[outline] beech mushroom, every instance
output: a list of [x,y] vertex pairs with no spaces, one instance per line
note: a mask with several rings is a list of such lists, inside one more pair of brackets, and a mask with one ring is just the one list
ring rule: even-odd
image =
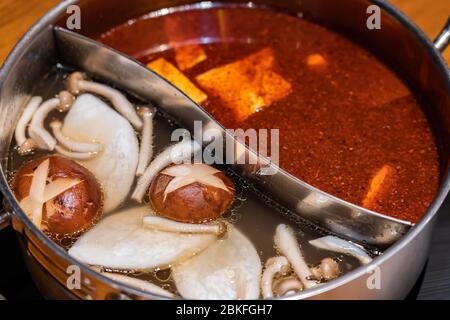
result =
[[276,275],[282,275],[287,273],[290,269],[290,265],[288,260],[283,256],[273,257],[268,259],[266,263],[265,268],[261,280],[261,286],[263,298],[271,298],[274,296],[273,289],[273,280]]
[[143,217],[154,214],[148,206],[141,206],[119,211],[104,218],[91,229],[80,237],[68,251],[71,256],[86,264],[95,265],[117,270],[136,270],[147,271],[165,268],[181,263],[199,253],[217,241],[217,236],[210,234],[190,234],[158,231],[145,227],[143,223]]
[[274,286],[274,291],[277,296],[282,296],[297,292],[303,290],[303,286],[302,282],[295,278],[289,278],[285,279],[282,279],[276,282]]
[[260,280],[262,267],[259,255],[254,246],[238,229],[231,225],[228,225],[228,229],[227,236],[223,239],[217,241],[203,251],[187,260],[181,264],[173,266],[172,270],[172,274],[178,291],[183,298],[192,299],[258,299],[260,294]]
[[26,134],[26,130],[28,125],[37,109],[42,101],[42,97],[35,96],[30,99],[23,112],[17,124],[15,131],[15,139],[17,143],[18,147],[18,151],[20,155],[24,155],[28,154],[38,146],[33,139],[27,139]]
[[42,105],[38,108],[34,114],[30,124],[28,128],[28,132],[31,138],[36,142],[37,146],[41,149],[48,150],[52,151],[56,145],[56,141],[52,135],[44,128],[44,121],[50,111],[54,110],[60,104],[60,100],[57,98],[52,98],[42,103]]
[[312,268],[311,270],[317,280],[322,281],[329,281],[334,279],[338,277],[340,273],[340,271],[338,263],[333,259],[329,258],[326,258],[321,260],[320,264],[317,266]]
[[175,162],[182,162],[191,160],[192,155],[201,150],[201,145],[195,141],[191,140],[182,140],[182,141],[168,147],[158,155],[155,158],[146,169],[141,177],[138,179],[136,187],[132,194],[131,198],[141,203],[145,194],[154,178],[158,175],[159,172],[169,165]]
[[142,117],[143,121],[143,125],[141,137],[138,166],[136,172],[136,176],[141,176],[144,172],[148,165],[153,155],[153,121],[154,113],[148,108],[144,107],[139,110],[139,112]]
[[117,111],[121,114],[137,129],[142,129],[142,122],[133,106],[123,94],[119,91],[108,86],[98,83],[91,81],[85,80],[80,72],[74,72],[68,77],[67,82],[67,90],[73,94],[78,95],[83,92],[87,92],[96,94],[105,98],[109,100]]
[[62,134],[61,130],[62,126],[62,122],[58,120],[54,120],[50,122],[50,126],[53,134],[59,144],[65,148],[71,151],[81,153],[95,153],[100,151],[100,145],[96,143],[82,142],[72,140]]
[[326,236],[324,237],[309,241],[310,244],[318,248],[326,250],[340,253],[352,256],[359,260],[363,265],[370,263],[373,259],[360,247],[352,243],[336,237],[334,236]]
[[101,272],[101,274],[113,280],[124,284],[137,289],[148,292],[148,293],[158,295],[167,298],[174,298],[175,296],[174,294],[150,282],[131,277],[122,274],[106,272]]
[[[121,205],[129,194],[134,181],[138,159],[139,147],[135,131],[127,120],[98,98],[90,94],[83,94],[78,96],[65,118],[61,132],[64,136],[73,141],[96,142],[103,148],[97,155],[84,157],[77,157],[79,162],[94,174],[102,186],[105,198],[104,209],[105,214]],[[68,156],[75,158],[73,154],[64,153]]]
[[277,226],[275,235],[274,239],[276,247],[283,255],[287,257],[294,271],[303,284],[306,289],[312,288],[318,284],[314,281],[310,280],[314,277],[305,261],[296,238],[294,234],[292,229],[288,226],[284,224],[281,224]]
[[149,196],[152,206],[158,214],[173,220],[192,223],[200,223],[215,219],[221,215],[230,207],[235,195],[233,182],[222,172],[208,165],[200,163],[192,164],[179,164],[168,167],[159,173],[153,180],[149,190]]
[[44,122],[48,114],[55,109],[64,112],[68,110],[71,106],[72,101],[71,94],[65,91],[62,91],[57,98],[53,98],[43,102],[40,106],[34,113],[28,128],[28,133],[31,138],[34,142],[37,147],[41,149],[46,150],[53,151],[57,143],[55,138],[46,130],[44,126]]
[[162,231],[183,233],[202,234],[212,234],[220,237],[224,235],[227,229],[226,224],[222,221],[218,221],[214,223],[208,224],[200,224],[184,223],[178,222],[168,219],[156,216],[146,216],[143,220],[144,226],[156,230]]
[[27,162],[21,166],[14,177],[13,189],[21,207],[36,225],[40,229],[52,236],[60,237],[71,236],[77,236],[89,228],[100,219],[102,211],[102,195],[100,187],[95,178],[89,171],[75,162],[59,156],[46,156]]
[[93,152],[74,152],[70,151],[59,145],[55,145],[55,151],[60,154],[66,157],[67,158],[74,160],[87,160],[91,159],[95,157],[97,153]]

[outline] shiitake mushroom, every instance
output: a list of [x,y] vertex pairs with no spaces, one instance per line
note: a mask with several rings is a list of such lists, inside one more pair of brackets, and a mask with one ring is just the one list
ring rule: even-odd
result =
[[170,166],[159,173],[151,183],[149,191],[149,198],[152,206],[157,214],[176,221],[192,223],[201,223],[215,219],[221,216],[231,205],[235,196],[235,192],[233,183],[223,172],[208,165],[199,163],[192,164],[178,164]]
[[13,190],[19,203],[25,198],[29,196],[34,174],[39,165],[48,159],[49,160],[46,186],[59,179],[65,179],[65,181],[77,181],[77,183],[57,195],[51,199],[42,204],[42,216],[40,225],[38,227],[53,238],[76,237],[88,229],[100,219],[102,213],[103,201],[103,196],[101,188],[94,175],[85,168],[76,162],[60,156],[53,155],[40,157],[27,162],[22,165],[17,172],[13,180]]

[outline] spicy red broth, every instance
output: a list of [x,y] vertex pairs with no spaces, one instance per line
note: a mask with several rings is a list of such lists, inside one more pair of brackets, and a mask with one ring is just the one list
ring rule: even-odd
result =
[[295,176],[320,189],[348,201],[396,218],[417,222],[433,200],[439,183],[439,168],[437,151],[431,130],[418,102],[408,87],[387,67],[370,53],[345,37],[303,19],[266,10],[250,8],[223,7],[207,9],[176,11],[166,15],[150,14],[114,28],[100,37],[100,41],[137,58],[179,86],[227,128],[280,128],[280,166]]

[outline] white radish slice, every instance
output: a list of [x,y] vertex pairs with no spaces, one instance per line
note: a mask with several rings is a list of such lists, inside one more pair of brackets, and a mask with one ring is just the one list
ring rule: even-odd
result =
[[77,161],[91,171],[101,184],[104,194],[104,213],[108,213],[118,207],[125,199],[129,193],[134,180],[137,166],[139,149],[137,137],[131,124],[121,115],[100,99],[90,94],[82,94],[76,100],[70,109],[64,120],[64,124],[62,130],[63,135],[73,140],[90,143],[94,142],[102,144],[102,149],[94,158],[85,160],[80,159]]
[[127,285],[134,288],[164,297],[169,298],[174,298],[175,296],[174,294],[150,282],[120,274],[106,272],[102,272],[101,274],[113,280]]
[[360,247],[352,243],[339,238],[334,236],[327,236],[320,238],[309,241],[310,244],[318,248],[326,250],[340,253],[352,256],[359,260],[363,265],[370,263],[373,259]]
[[228,232],[225,238],[217,242],[198,255],[188,260],[180,265],[174,266],[172,270],[177,289],[183,298],[192,299],[258,299],[260,292],[260,280],[262,268],[260,258],[254,246],[241,232],[231,225],[228,225]]
[[185,234],[151,230],[143,225],[143,217],[154,214],[149,206],[140,206],[120,211],[104,218],[97,225],[81,236],[69,250],[70,255],[84,263],[92,265],[102,266],[110,269],[129,270],[152,270],[158,268],[165,268],[175,264],[180,263],[198,253],[214,243],[218,237],[210,234]]

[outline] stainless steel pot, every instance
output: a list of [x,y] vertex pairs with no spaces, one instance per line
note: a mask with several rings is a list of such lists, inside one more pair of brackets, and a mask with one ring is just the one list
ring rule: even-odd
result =
[[[442,177],[439,192],[423,219],[400,240],[371,263],[329,283],[296,295],[291,299],[396,299],[405,297],[416,280],[425,263],[436,214],[450,188],[450,178],[448,172],[450,156],[450,73],[439,52],[445,48],[449,41],[450,30],[448,25],[434,45],[407,17],[382,0],[344,0],[338,1],[316,0],[256,0],[253,4],[268,6],[291,13],[301,13],[306,17],[358,40],[370,50],[397,69],[426,100],[425,111],[432,125],[438,143]],[[27,265],[37,285],[47,298],[111,299],[142,298],[159,298],[125,286],[106,278],[74,260],[38,230],[27,218],[19,207],[7,182],[7,155],[14,128],[24,101],[29,95],[34,85],[57,60],[56,50],[51,26],[64,23],[67,16],[66,9],[73,4],[81,6],[82,32],[90,36],[96,35],[119,23],[150,11],[195,2],[183,0],[158,0],[154,1],[136,0],[123,1],[117,0],[93,0],[77,1],[69,0],[59,4],[34,25],[20,41],[8,58],[0,72],[0,153],[2,160],[0,187],[5,199],[4,212],[0,216],[0,228],[10,224],[17,233]],[[382,29],[370,30],[366,27],[367,7],[372,4],[378,5],[381,9]],[[371,288],[370,283],[374,274],[381,277],[380,288]],[[73,280],[79,269],[81,282],[79,288]],[[245,2],[241,1],[221,1],[226,2]]]

